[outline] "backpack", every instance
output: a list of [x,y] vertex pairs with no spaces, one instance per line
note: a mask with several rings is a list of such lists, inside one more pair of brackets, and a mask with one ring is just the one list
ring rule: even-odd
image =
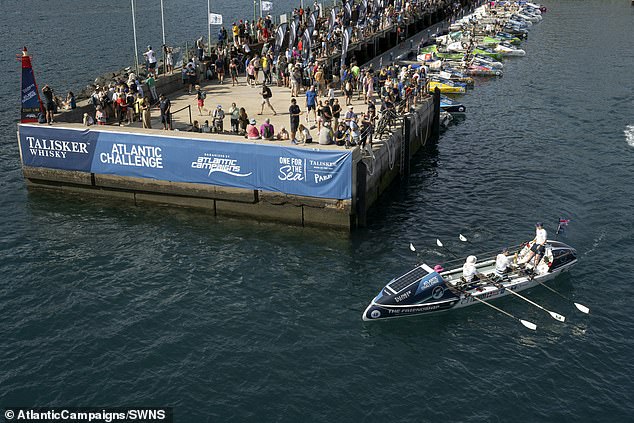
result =
[[269,139],[267,138],[272,138],[274,134],[273,133],[272,126],[270,125],[265,125],[263,129],[263,138]]
[[206,93],[205,91],[201,91],[201,97],[202,99],[206,99]]
[[267,99],[272,97],[272,93],[270,89],[268,87],[265,87],[264,91],[263,89],[263,98]]

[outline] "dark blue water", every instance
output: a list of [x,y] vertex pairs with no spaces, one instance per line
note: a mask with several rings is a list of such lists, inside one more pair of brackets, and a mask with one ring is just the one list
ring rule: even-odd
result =
[[[33,52],[37,81],[51,83],[59,92],[83,86],[104,71],[132,63],[130,4],[122,0],[109,7],[88,6],[83,1],[3,1],[0,53],[9,60],[1,77],[0,236],[0,406],[173,406],[177,421],[481,421],[626,422],[634,416],[634,319],[631,312],[634,190],[631,186],[634,148],[627,141],[628,126],[634,125],[632,24],[634,12],[628,1],[551,1],[546,19],[533,30],[524,46],[528,56],[507,62],[504,78],[479,81],[475,90],[463,98],[469,112],[442,136],[437,151],[417,156],[408,186],[394,189],[373,212],[370,226],[349,236],[334,232],[215,218],[200,212],[166,208],[139,208],[118,201],[27,191],[20,170],[15,136],[20,68],[11,58],[26,43]],[[564,325],[526,303],[504,298],[499,306],[540,326],[535,333],[491,309],[476,306],[449,314],[371,324],[360,321],[366,304],[390,278],[407,270],[415,261],[407,247],[412,241],[430,265],[450,258],[434,246],[437,237],[458,254],[488,250],[532,238],[534,221],[542,220],[551,234],[560,215],[573,220],[561,239],[579,249],[579,266],[555,281],[555,288],[592,309],[586,317],[562,299],[539,287],[528,293],[533,300],[568,317]],[[168,42],[177,43],[203,34],[206,4],[180,0],[166,3]],[[160,18],[157,2],[138,0],[140,44],[160,44]],[[250,6],[224,5],[225,20]],[[467,245],[457,240],[459,232],[471,239]]]

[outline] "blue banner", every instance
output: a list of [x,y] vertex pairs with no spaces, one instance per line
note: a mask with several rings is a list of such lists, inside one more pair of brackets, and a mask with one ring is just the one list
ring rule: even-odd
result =
[[19,131],[22,161],[24,165],[29,166],[90,172],[98,133],[87,130],[74,130],[35,125],[20,125]]
[[46,126],[20,125],[20,140],[24,165],[89,172],[188,183],[199,183],[257,190],[263,190],[311,197],[345,199],[351,198],[352,164],[352,151],[328,150],[309,150],[305,148],[255,143],[221,141],[94,130],[78,130]]

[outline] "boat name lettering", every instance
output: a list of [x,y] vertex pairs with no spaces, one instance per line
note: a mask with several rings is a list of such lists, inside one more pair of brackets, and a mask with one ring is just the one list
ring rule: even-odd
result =
[[124,166],[154,168],[163,169],[163,164],[162,150],[160,147],[145,145],[130,145],[119,143],[114,143],[109,153],[106,152],[100,153],[99,158],[102,163]]
[[409,297],[410,296],[412,291],[411,290],[407,291],[407,292],[395,297],[395,301],[398,302],[399,302]]
[[396,309],[390,309],[388,310],[390,314],[412,313],[417,313],[431,311],[436,310],[440,308],[440,305],[429,305],[431,306],[417,307],[410,308]]
[[51,157],[66,159],[68,153],[73,153],[88,154],[88,148],[87,150],[88,143],[75,141],[51,140],[36,138],[32,136],[27,136],[26,139],[28,141],[30,153],[34,156]]

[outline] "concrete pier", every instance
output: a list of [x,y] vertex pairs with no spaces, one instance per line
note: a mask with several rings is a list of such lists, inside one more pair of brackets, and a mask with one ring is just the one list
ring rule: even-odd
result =
[[[85,127],[79,123],[84,112],[94,113],[92,106],[86,104],[71,112],[59,114],[55,125],[20,125],[18,133],[24,175],[30,188],[39,188],[71,191],[83,194],[115,196],[140,205],[156,203],[203,209],[216,216],[237,216],[301,226],[323,226],[346,230],[366,225],[368,211],[394,181],[407,178],[412,157],[421,147],[437,138],[439,106],[438,99],[431,96],[418,100],[417,105],[401,115],[378,123],[371,148],[327,146],[317,144],[316,129],[311,129],[315,143],[296,146],[287,141],[248,140],[239,136],[226,133],[200,133],[186,132],[192,120],[211,120],[211,116],[199,116],[195,97],[184,90],[179,73],[158,79],[158,90],[168,95],[172,103],[174,126],[179,131],[163,131],[159,129],[142,129],[138,123],[127,126],[97,126]],[[282,126],[290,128],[288,109],[291,95],[287,88],[272,86],[273,96],[271,102],[278,115],[267,109],[259,116],[261,105],[260,86],[253,88],[246,85],[242,76],[240,86],[232,87],[229,78],[222,86],[215,81],[202,86],[208,94],[205,103],[206,110],[212,110],[220,103],[227,112],[232,102],[247,110],[250,118],[256,118],[258,128],[265,118],[269,118],[277,133]],[[112,150],[158,147],[165,164],[160,171],[132,164],[100,163],[98,158]],[[189,147],[203,152],[196,157],[211,157],[215,160],[225,160],[238,170],[218,184],[192,175],[192,159],[187,155]],[[371,38],[352,45],[350,50],[362,64],[399,45],[395,31],[387,30]],[[56,150],[39,139],[74,142],[93,153],[90,158],[77,158],[77,163],[64,164],[62,160],[48,157]],[[300,189],[292,188],[277,175],[289,159],[302,161],[303,185]],[[408,32],[425,28],[443,17],[432,14],[406,26]],[[240,180],[247,168],[253,167],[249,177],[258,176],[257,181],[252,184],[232,186],[230,179]],[[356,113],[366,112],[364,102],[354,99],[353,104]],[[260,159],[257,155],[264,150],[274,157],[270,163]],[[152,128],[161,128],[157,110],[153,110]],[[126,151],[127,160],[145,160],[149,157],[136,156]],[[303,111],[305,101],[302,94],[297,100]],[[329,58],[333,65],[340,60],[337,56]],[[345,167],[334,166],[334,161],[346,163]],[[334,187],[329,191],[321,188],[329,184]],[[228,116],[225,120],[225,129],[230,128]],[[316,177],[311,182],[307,173]],[[170,162],[174,156],[181,161]],[[34,140],[41,142],[34,147]]]

